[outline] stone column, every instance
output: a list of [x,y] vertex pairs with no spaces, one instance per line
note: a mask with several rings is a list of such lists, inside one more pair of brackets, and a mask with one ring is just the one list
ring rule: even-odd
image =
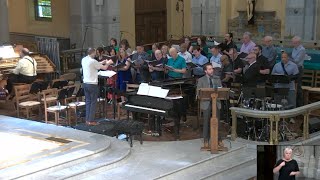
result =
[[70,7],[70,31],[73,32],[70,36],[71,43],[76,43],[77,48],[81,48],[84,37],[85,36],[84,48],[91,47],[105,46],[109,45],[109,41],[111,37],[115,38],[119,41],[120,30],[119,32],[120,22],[120,16],[119,1],[117,0],[91,1],[93,0],[70,0],[70,4],[73,4]]
[[4,43],[9,43],[9,28],[8,11],[8,4],[7,0],[0,0],[0,45]]

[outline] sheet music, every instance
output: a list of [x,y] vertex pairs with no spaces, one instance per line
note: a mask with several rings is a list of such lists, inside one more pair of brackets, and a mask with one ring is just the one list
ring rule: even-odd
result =
[[0,46],[0,57],[5,59],[6,58],[15,58],[19,57],[19,54],[17,54],[14,52],[14,48],[11,46]]
[[107,70],[105,71],[99,71],[98,74],[99,76],[110,77],[114,76],[116,73],[116,72],[111,70]]
[[139,86],[139,88],[137,94],[140,95],[148,95],[149,91],[149,89],[150,89],[148,84],[146,83],[141,83]]
[[161,87],[153,86],[148,86],[150,87],[148,95],[154,97],[165,98],[167,95],[169,91],[170,90],[162,89]]
[[141,83],[139,86],[139,88],[137,94],[139,95],[143,95],[155,97],[162,98],[166,98],[169,91],[170,90],[164,89],[163,89],[160,87],[154,86],[150,86],[146,83]]

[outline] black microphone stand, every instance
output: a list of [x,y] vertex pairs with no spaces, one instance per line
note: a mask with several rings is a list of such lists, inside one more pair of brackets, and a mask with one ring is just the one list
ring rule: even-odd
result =
[[83,57],[83,51],[86,38],[87,33],[89,26],[85,26],[85,31],[82,42],[81,49],[81,57]]
[[[115,86],[116,87],[112,88],[112,92],[113,106],[113,117],[115,120],[116,108],[116,101],[115,94],[116,94],[115,92],[117,88],[117,78],[115,81]],[[119,63],[119,59],[118,58],[115,69],[116,73],[117,77],[118,75],[118,70],[119,72],[118,67]]]
[[82,42],[81,49],[81,58],[83,56],[84,44],[85,44],[87,32],[89,28],[98,30],[103,31],[103,29],[98,28],[86,25],[85,27],[85,31]]

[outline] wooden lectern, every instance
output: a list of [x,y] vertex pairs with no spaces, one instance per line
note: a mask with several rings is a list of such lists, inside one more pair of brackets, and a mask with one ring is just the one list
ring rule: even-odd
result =
[[228,100],[229,98],[229,88],[219,88],[215,89],[209,88],[200,88],[198,94],[198,98],[200,101],[203,100],[211,100],[212,104],[212,116],[210,122],[210,149],[212,154],[217,153],[218,153],[218,121],[216,113],[217,113],[216,108],[217,110],[217,100]]

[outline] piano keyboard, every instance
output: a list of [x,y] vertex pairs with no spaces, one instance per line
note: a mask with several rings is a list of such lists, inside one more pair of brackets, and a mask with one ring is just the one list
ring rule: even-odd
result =
[[134,108],[145,110],[157,112],[161,113],[165,113],[167,112],[162,110],[150,108],[138,106],[127,104],[126,103],[125,107],[129,107]]

